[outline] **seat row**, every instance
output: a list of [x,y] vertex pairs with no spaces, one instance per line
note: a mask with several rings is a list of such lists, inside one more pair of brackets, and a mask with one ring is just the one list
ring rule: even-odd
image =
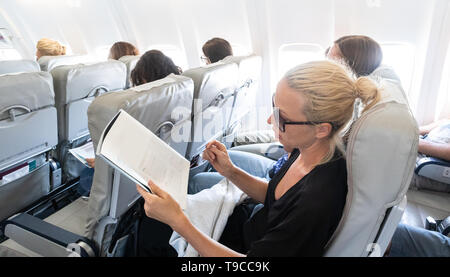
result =
[[[95,147],[103,129],[115,113],[121,109],[125,110],[168,143],[182,155],[192,161],[193,167],[203,166],[196,162],[204,144],[211,139],[225,140],[234,135],[241,120],[250,110],[256,93],[261,66],[261,58],[257,56],[248,57],[238,57],[204,67],[187,70],[182,76],[172,74],[163,79],[128,89],[126,83],[127,67],[125,63],[112,60],[106,62],[91,64],[64,65],[53,68],[50,72],[43,71],[0,75],[0,136],[2,140],[2,147],[0,151],[0,221],[8,217],[44,196],[66,182],[78,177],[85,166],[69,154],[68,150],[83,145],[92,139]],[[96,164],[96,179],[97,171],[101,172],[102,165]],[[101,176],[101,183],[109,177]]]

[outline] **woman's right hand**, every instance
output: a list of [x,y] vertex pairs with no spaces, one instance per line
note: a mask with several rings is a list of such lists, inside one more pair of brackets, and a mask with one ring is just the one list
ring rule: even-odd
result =
[[235,168],[228,155],[226,147],[221,143],[216,140],[209,142],[206,146],[206,148],[203,153],[203,159],[209,161],[216,171],[220,173],[223,176],[228,178]]

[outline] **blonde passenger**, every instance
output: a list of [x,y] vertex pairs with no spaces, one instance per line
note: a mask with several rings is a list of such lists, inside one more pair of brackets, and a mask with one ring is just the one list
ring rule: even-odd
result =
[[58,42],[54,40],[46,38],[42,38],[44,39],[40,39],[37,43],[36,50],[37,48],[36,55],[37,60],[38,60],[43,56],[56,56],[65,55],[66,53],[66,47],[62,45]]
[[[216,141],[208,143],[203,155],[220,174],[228,179],[251,198],[265,205],[247,219],[229,220],[222,237],[227,237],[232,239],[221,244],[211,239],[192,224],[172,197],[151,181],[149,185],[154,194],[148,193],[137,187],[145,201],[145,211],[148,217],[153,218],[143,222],[141,244],[149,250],[143,254],[153,255],[174,254],[173,248],[167,243],[164,250],[160,239],[171,235],[155,235],[155,230],[175,231],[183,237],[203,256],[323,256],[326,246],[341,218],[347,195],[347,176],[345,156],[338,147],[341,143],[339,134],[352,117],[355,100],[360,99],[368,109],[379,100],[379,92],[377,87],[368,77],[360,77],[355,81],[342,66],[330,61],[319,61],[300,65],[289,71],[280,81],[273,99],[274,110],[268,120],[280,142],[291,155],[284,165],[269,182],[250,175],[233,164],[224,145]],[[238,230],[233,235],[227,234],[225,230]]]

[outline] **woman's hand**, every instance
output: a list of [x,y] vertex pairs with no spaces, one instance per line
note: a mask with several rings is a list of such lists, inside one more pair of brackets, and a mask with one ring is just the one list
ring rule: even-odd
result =
[[95,158],[87,158],[85,159],[88,164],[91,168],[94,168],[95,166]]
[[205,160],[209,161],[214,168],[218,172],[223,176],[228,178],[235,168],[228,155],[226,147],[221,143],[215,140],[207,144],[202,156]]
[[144,209],[147,216],[151,218],[155,219],[168,225],[175,230],[177,224],[181,224],[186,218],[181,208],[177,202],[166,192],[160,188],[155,184],[151,181],[149,181],[148,184],[153,194],[146,191],[137,184],[137,191],[141,194],[145,201]]

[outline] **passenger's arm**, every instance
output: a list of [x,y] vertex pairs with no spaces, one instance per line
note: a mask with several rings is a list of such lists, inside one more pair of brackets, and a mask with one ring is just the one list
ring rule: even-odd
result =
[[231,161],[228,155],[226,147],[218,141],[213,141],[208,143],[206,148],[203,154],[203,158],[211,163],[211,164],[220,174],[228,179],[254,200],[259,202],[264,203],[268,185],[266,181],[257,178],[249,174],[235,166]]
[[446,160],[450,160],[450,144],[449,144],[436,143],[425,140],[421,139],[420,138],[419,143],[418,151],[423,154],[437,158]]
[[144,209],[147,216],[155,219],[168,225],[176,232],[180,235],[197,250],[200,255],[204,257],[242,257],[243,255],[215,241],[204,234],[193,225],[185,215],[176,201],[168,194],[152,182],[148,183],[153,194],[146,192],[137,184],[137,191],[142,195],[145,200],[145,204]]
[[429,133],[430,131],[438,126],[443,123],[446,122],[450,121],[450,119],[442,119],[437,121],[436,121],[426,125],[422,126],[419,127],[419,131],[420,135],[424,135]]

